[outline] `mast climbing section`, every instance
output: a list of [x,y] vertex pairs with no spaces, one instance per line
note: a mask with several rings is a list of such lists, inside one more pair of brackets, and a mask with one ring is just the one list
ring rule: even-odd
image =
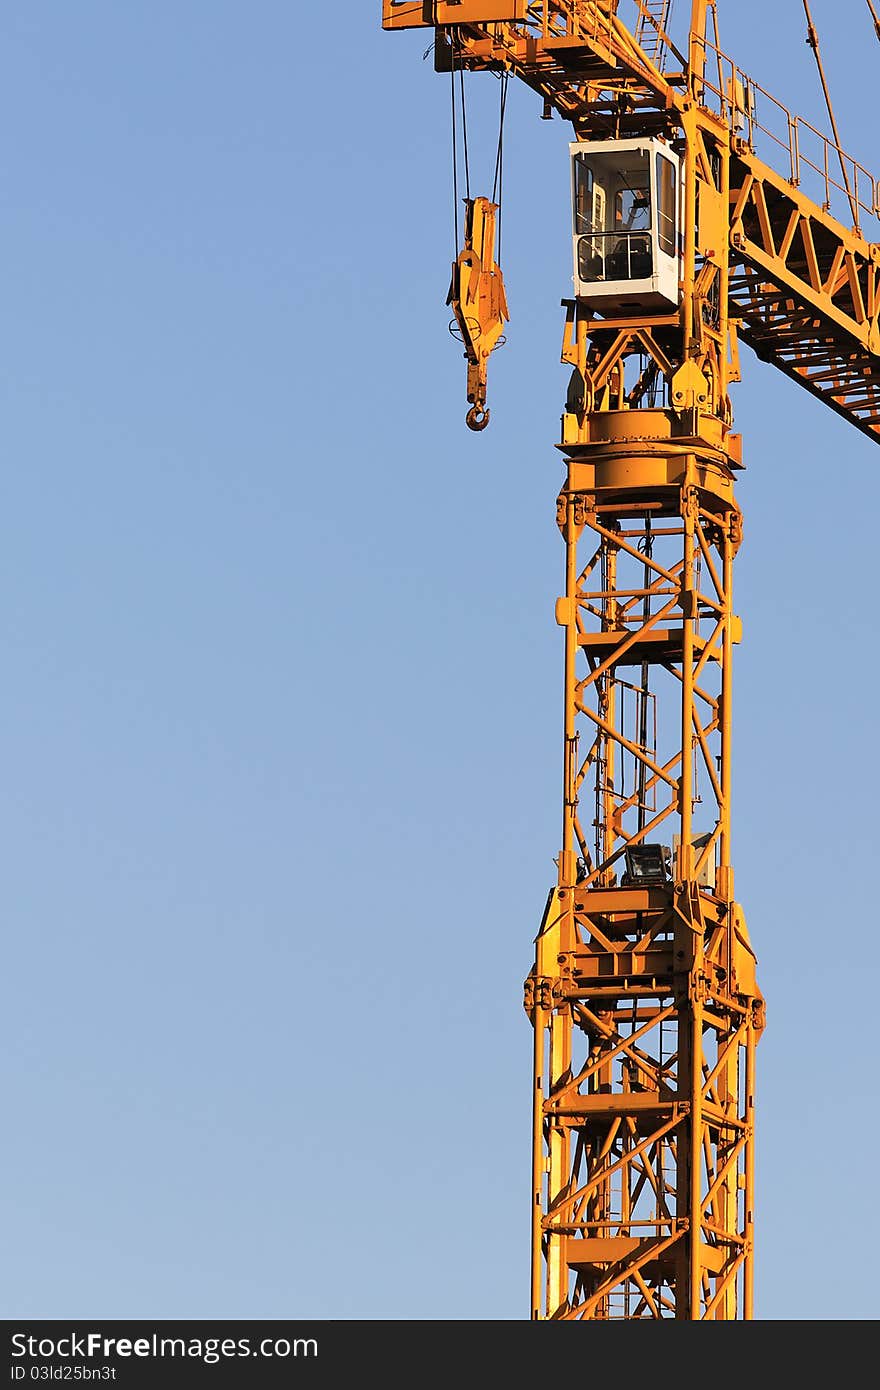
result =
[[734,899],[730,856],[731,662],[740,627],[732,609],[733,562],[742,536],[729,461],[704,441],[670,433],[671,413],[658,409],[594,417],[590,443],[566,444],[567,480],[558,503],[566,551],[566,591],[556,608],[565,632],[565,773],[563,835],[558,884],[549,896],[525,1003],[535,1028],[532,1317],[571,1319],[655,1317],[732,1319],[752,1316],[754,1051],[764,1014],[743,912]]

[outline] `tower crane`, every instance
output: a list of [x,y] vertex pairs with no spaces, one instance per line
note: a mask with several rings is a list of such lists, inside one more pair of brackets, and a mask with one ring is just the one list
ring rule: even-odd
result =
[[[565,585],[555,613],[564,635],[564,722],[561,844],[525,988],[525,1007],[534,1029],[530,1316],[534,1319],[749,1319],[753,1316],[755,1056],[765,1016],[745,914],[736,897],[731,843],[732,665],[742,626],[733,608],[733,571],[743,532],[734,481],[744,465],[729,394],[739,375],[739,341],[880,444],[880,246],[867,241],[861,223],[880,212],[879,184],[839,146],[758,87],[719,47],[715,0],[693,0],[684,51],[669,36],[671,0],[382,0],[385,29],[432,29],[437,72],[491,72],[520,80],[571,127],[573,296],[566,300],[562,360],[571,370],[559,445],[566,469],[556,508],[565,551]],[[464,247],[454,267],[450,300],[468,361],[469,425],[487,424],[486,368],[507,316],[502,275],[495,258],[495,200],[468,198]]]

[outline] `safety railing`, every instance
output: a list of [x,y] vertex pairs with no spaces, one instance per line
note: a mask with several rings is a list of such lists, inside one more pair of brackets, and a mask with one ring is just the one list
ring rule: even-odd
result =
[[623,6],[616,4],[586,3],[582,0],[531,0],[528,9],[528,24],[538,29],[542,39],[582,37],[610,45],[616,32],[615,20],[622,20],[625,29],[637,36],[650,39],[644,50],[650,61],[661,67],[665,64],[666,50],[673,46],[664,26],[669,10],[668,4],[652,5],[650,0],[627,0]]
[[778,172],[782,161],[788,181],[803,190],[841,223],[854,223],[860,231],[860,212],[873,219],[880,219],[880,183],[860,164],[804,118],[792,115],[786,107],[745,73],[728,57],[707,40],[706,47],[707,60],[701,95],[703,103],[718,114],[758,157]]
[[596,39],[600,37],[609,39],[612,31],[611,9],[604,9],[597,4],[585,6],[576,0],[532,0],[529,6],[528,15],[530,23],[540,26],[541,37],[546,39],[581,36]]

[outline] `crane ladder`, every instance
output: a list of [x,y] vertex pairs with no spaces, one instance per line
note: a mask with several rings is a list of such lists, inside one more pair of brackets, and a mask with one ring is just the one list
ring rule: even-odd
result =
[[666,45],[663,35],[667,33],[672,5],[672,0],[639,0],[639,13],[635,29],[635,38],[642,50],[662,71],[665,65]]

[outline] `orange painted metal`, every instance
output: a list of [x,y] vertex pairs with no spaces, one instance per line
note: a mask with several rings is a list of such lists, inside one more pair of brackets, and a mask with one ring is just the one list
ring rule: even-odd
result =
[[[515,16],[488,18],[476,0],[445,24],[432,4],[409,7],[436,28],[435,66],[514,74],[572,126],[576,141],[664,141],[683,163],[679,221],[680,301],[677,312],[653,313],[625,300],[597,315],[578,299],[567,303],[562,358],[571,373],[559,443],[566,474],[556,507],[564,548],[564,586],[555,611],[564,635],[563,834],[523,1002],[534,1028],[531,1318],[561,1320],[628,1319],[730,1320],[754,1315],[755,1049],[764,1026],[764,1003],[733,869],[733,660],[743,627],[734,610],[734,570],[743,530],[734,484],[743,464],[741,439],[734,429],[731,389],[739,378],[739,337],[867,435],[880,441],[880,246],[867,240],[861,224],[880,212],[879,184],[832,141],[782,107],[718,50],[712,0],[693,0],[685,54],[675,49],[666,29],[670,8],[658,0],[537,0]],[[385,26],[397,28],[404,8],[384,2]]]

